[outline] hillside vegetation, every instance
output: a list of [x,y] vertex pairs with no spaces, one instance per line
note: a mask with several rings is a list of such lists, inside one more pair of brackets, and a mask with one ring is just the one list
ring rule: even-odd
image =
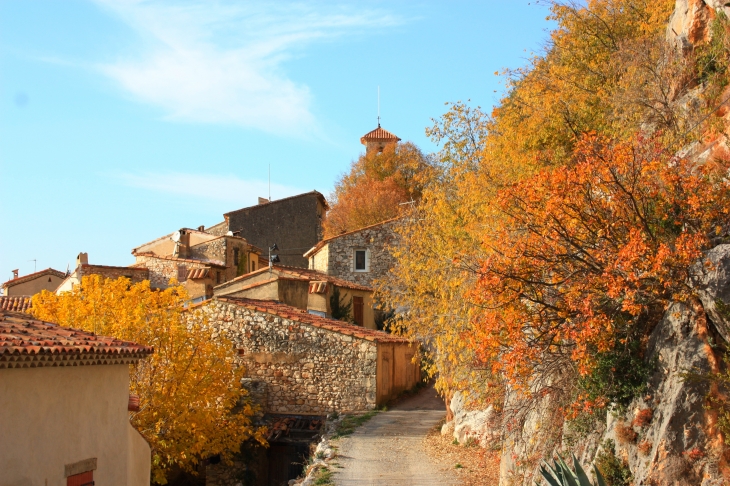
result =
[[457,101],[427,132],[442,147],[419,193],[421,202],[409,211],[401,228],[402,244],[395,250],[398,263],[389,278],[379,284],[379,297],[399,315],[391,325],[397,332],[432,343],[426,357],[443,393],[470,389],[472,399],[516,415],[549,397],[551,405],[539,440],[563,440],[566,422],[592,431],[594,421],[605,421],[606,410],[620,410],[644,391],[653,366],[645,358],[648,337],[675,301],[694,308],[700,305],[689,283],[689,267],[727,234],[730,156],[720,147],[704,160],[676,155],[695,141],[703,143],[723,138],[724,120],[713,114],[722,105],[728,61],[728,21],[720,12],[684,49],[667,41],[665,34],[675,1],[621,0],[590,0],[585,4],[553,3],[550,16],[557,24],[542,54],[534,56],[524,68],[503,72],[508,84],[507,94],[491,113]]

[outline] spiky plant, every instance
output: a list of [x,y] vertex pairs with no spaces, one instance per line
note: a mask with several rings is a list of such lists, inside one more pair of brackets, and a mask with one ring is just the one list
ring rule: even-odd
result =
[[[554,461],[554,467],[545,462],[540,468],[540,472],[547,482],[552,486],[594,486],[590,481],[585,472],[574,455],[572,455],[575,472],[571,471],[569,467],[559,455]],[[594,465],[594,470],[596,477],[596,482],[595,486],[606,486],[606,483],[599,470]]]

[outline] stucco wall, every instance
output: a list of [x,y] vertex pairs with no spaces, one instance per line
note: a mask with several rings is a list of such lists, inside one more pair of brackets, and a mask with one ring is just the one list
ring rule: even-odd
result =
[[316,270],[324,273],[328,273],[329,263],[329,245],[325,244],[317,253],[310,258],[309,269]]
[[0,370],[0,485],[44,486],[65,486],[64,466],[92,458],[97,458],[97,468],[94,472],[94,479],[97,485],[149,486],[150,448],[129,423],[127,408],[128,402],[129,369],[127,365],[94,366]]
[[43,290],[54,292],[63,281],[64,279],[55,275],[48,274],[40,276],[32,280],[8,287],[5,292],[6,296],[33,295],[39,293]]
[[209,318],[209,323],[219,329],[225,329],[237,348],[243,350],[242,362],[246,367],[248,377],[265,382],[267,387],[265,411],[273,413],[324,414],[335,411],[343,412],[371,409],[376,406],[377,344],[366,339],[349,336],[292,320],[261,312],[256,312],[235,304],[212,300],[200,307]]

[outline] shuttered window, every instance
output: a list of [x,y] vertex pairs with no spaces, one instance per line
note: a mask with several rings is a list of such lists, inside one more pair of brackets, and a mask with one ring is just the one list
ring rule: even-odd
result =
[[88,471],[83,473],[72,475],[67,477],[67,486],[94,486],[93,471]]
[[185,265],[178,265],[177,270],[177,278],[178,282],[185,282],[187,279],[187,269]]
[[352,302],[354,321],[360,326],[364,326],[364,303],[362,297],[354,296]]

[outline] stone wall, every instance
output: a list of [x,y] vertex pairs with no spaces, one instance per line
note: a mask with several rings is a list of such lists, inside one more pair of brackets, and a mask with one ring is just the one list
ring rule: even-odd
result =
[[319,192],[311,192],[231,212],[224,215],[228,224],[228,229],[235,232],[240,231],[240,236],[264,251],[274,243],[278,245],[281,264],[303,268],[307,268],[308,264],[307,259],[302,256],[308,249],[314,247],[322,238],[322,222],[326,211],[324,198]]
[[[327,273],[352,282],[372,287],[375,280],[383,277],[394,266],[395,261],[388,248],[395,243],[397,236],[394,231],[394,227],[399,221],[390,221],[385,223],[376,225],[336,237],[328,241],[326,245],[328,253]],[[369,250],[369,272],[356,272],[354,268],[354,252],[357,248]],[[324,252],[324,248],[317,253]]]
[[[188,260],[165,258],[160,258],[149,255],[137,255],[134,267],[139,268],[143,267],[149,271],[149,278],[152,287],[164,289],[168,287],[170,279],[174,278],[178,280],[178,267],[182,265],[188,270],[195,268],[209,268],[205,263]],[[215,271],[215,268],[210,271]]]
[[210,227],[204,229],[204,231],[209,234],[216,236],[223,236],[227,234],[228,230],[228,226],[225,220],[221,222],[216,224]]
[[341,412],[358,411],[375,408],[376,398],[377,344],[366,339],[347,335],[276,315],[250,309],[236,304],[213,299],[200,306],[212,325],[221,330],[225,330],[238,349],[242,350],[241,361],[246,366],[248,378],[266,382],[266,400],[264,407],[268,413],[325,414],[336,411]]
[[130,279],[131,283],[137,283],[149,279],[149,270],[145,268],[122,267],[97,265],[83,264],[81,266],[81,277],[89,275],[97,275],[114,280],[123,277]]

